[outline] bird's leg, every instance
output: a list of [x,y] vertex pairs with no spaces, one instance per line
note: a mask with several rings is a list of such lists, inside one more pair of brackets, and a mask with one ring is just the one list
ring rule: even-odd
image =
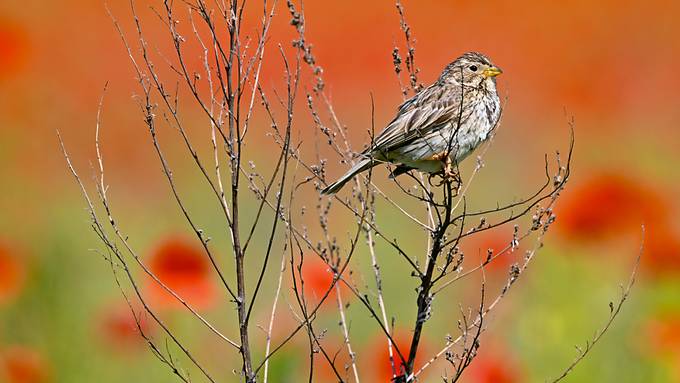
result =
[[430,159],[437,161],[441,161],[443,165],[441,175],[442,173],[442,178],[447,179],[451,179],[455,181],[459,181],[460,177],[457,170],[455,165],[448,152],[445,151],[440,153],[434,154]]
[[459,177],[458,173],[456,170],[452,160],[450,156],[445,157],[443,170],[444,178],[448,179],[452,179],[454,180]]
[[462,185],[462,179],[456,165],[448,155],[443,170],[443,176],[444,180],[451,181],[454,185],[455,196],[457,196],[460,189]]
[[436,185],[432,184],[430,179],[430,184],[434,186],[441,186],[444,182],[449,181],[455,184],[455,189],[457,192],[462,183],[461,177],[456,165],[452,159],[448,154],[448,152],[444,152],[438,153],[432,156],[432,160],[441,161],[443,165],[442,170],[439,174],[442,178],[442,182]]
[[[446,177],[447,172],[446,171],[447,165],[450,161],[448,154],[445,150],[444,152],[436,153],[429,158],[434,161],[441,161],[443,165],[443,172],[433,173],[429,175],[428,181],[431,186],[439,187],[443,184]],[[442,181],[436,184],[433,184],[432,179],[435,175],[441,175]]]

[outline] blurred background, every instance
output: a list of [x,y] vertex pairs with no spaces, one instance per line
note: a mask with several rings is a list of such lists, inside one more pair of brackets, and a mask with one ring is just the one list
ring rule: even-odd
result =
[[[677,94],[680,84],[680,3],[669,0],[578,2],[405,0],[406,15],[416,39],[416,64],[425,85],[435,80],[442,68],[465,50],[487,53],[505,72],[499,79],[500,94],[507,99],[502,124],[471,192],[477,206],[507,202],[531,192],[542,180],[544,154],[568,148],[570,118],[574,117],[576,141],[572,177],[557,208],[558,219],[545,246],[513,292],[489,320],[481,353],[463,380],[470,383],[543,381],[561,371],[575,356],[574,344],[582,345],[609,316],[608,303],[620,296],[619,284],[628,280],[642,237],[641,224],[645,224],[645,248],[638,282],[620,317],[596,349],[565,381],[574,382],[680,382],[680,228],[678,222],[680,187],[680,105]],[[139,91],[126,52],[101,1],[65,0],[57,2],[8,0],[0,4],[0,381],[15,383],[54,382],[166,382],[174,379],[140,340],[128,310],[112,278],[110,267],[93,249],[100,247],[89,226],[85,205],[59,151],[55,130],[59,129],[85,181],[90,181],[97,104],[105,83],[109,82],[103,114],[103,140],[110,196],[133,243],[158,272],[210,318],[224,326],[233,325],[234,312],[217,285],[169,194],[133,95]],[[305,2],[308,40],[324,73],[327,91],[356,148],[367,140],[373,95],[377,128],[389,121],[402,98],[392,64],[392,48],[404,43],[393,1],[309,1]],[[224,381],[237,380],[230,370],[240,368],[236,354],[201,331],[158,291],[145,290],[166,319],[182,332]],[[384,381],[389,371],[383,344],[368,318],[355,303],[351,334],[366,381]],[[206,227],[219,231],[221,223],[199,182],[177,140],[168,135],[166,148],[183,182],[183,192]],[[295,382],[306,368],[305,337],[273,359],[272,381]],[[406,310],[398,273],[406,269],[399,258],[384,248],[385,296],[394,311]],[[441,304],[423,345],[428,355],[440,349],[445,331],[455,331],[457,304]],[[162,51],[171,47],[169,36],[147,6],[156,2],[139,0],[137,4],[150,40]],[[284,4],[278,4],[280,16],[272,27],[269,53],[279,42],[288,49],[293,36]],[[513,228],[504,228],[469,245],[470,252],[506,244]],[[109,0],[108,5],[128,33],[133,32],[128,1]],[[319,320],[331,329],[326,341],[341,344],[337,313],[329,309]],[[264,65],[263,86],[268,90],[283,83],[280,65]],[[310,262],[310,276],[322,291],[330,277],[324,267]],[[507,277],[508,261],[489,276],[501,282]],[[409,319],[398,322],[396,332],[408,337]],[[304,136],[313,127],[303,118],[296,128]],[[339,175],[345,166],[331,162],[330,175]],[[227,237],[215,239],[216,249],[228,249]],[[356,269],[371,275],[364,255]],[[245,18],[257,21],[260,2],[253,2],[255,10]],[[452,293],[451,299],[475,293],[474,289]],[[249,23],[244,32],[256,37],[255,23]],[[327,372],[320,369],[318,381],[330,381]],[[424,380],[441,381],[434,369]],[[384,172],[376,174],[379,183],[387,183]],[[187,121],[205,122],[189,113]],[[268,319],[266,308],[257,323]]]

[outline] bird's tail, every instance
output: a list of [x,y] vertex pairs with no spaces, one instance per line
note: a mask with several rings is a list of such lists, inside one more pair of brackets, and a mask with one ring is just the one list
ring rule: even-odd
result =
[[376,162],[370,159],[363,159],[356,164],[344,175],[339,179],[321,191],[321,194],[327,195],[334,194],[340,190],[343,186],[355,176],[360,173],[371,168],[376,165]]

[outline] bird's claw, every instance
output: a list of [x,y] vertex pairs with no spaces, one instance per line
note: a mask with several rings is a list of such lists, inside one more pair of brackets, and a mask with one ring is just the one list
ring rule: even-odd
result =
[[[445,156],[442,160],[444,166],[440,172],[436,173],[430,174],[428,181],[430,185],[435,187],[439,187],[443,185],[448,182],[454,184],[454,189],[457,194],[462,184],[462,180],[456,166],[455,165],[449,156]],[[435,183],[431,180],[436,176],[442,177],[440,178],[442,179]]]

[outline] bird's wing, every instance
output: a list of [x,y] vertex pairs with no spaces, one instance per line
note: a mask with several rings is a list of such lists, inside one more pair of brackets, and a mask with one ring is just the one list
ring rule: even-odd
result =
[[465,115],[465,111],[461,111],[461,95],[453,89],[444,90],[433,85],[412,98],[401,105],[394,120],[376,137],[371,152],[388,152],[409,143],[415,139],[426,136],[445,124],[459,119],[461,112]]

